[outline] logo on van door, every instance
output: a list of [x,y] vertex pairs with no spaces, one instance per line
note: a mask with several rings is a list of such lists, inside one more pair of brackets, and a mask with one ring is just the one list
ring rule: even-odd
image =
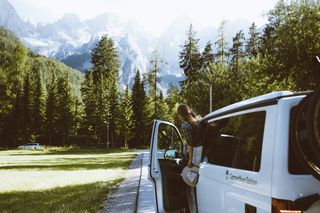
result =
[[239,182],[248,184],[253,185],[257,185],[258,181],[255,179],[251,177],[247,177],[239,175],[236,175],[229,172],[229,170],[226,170],[225,175],[225,179],[228,180],[233,180]]

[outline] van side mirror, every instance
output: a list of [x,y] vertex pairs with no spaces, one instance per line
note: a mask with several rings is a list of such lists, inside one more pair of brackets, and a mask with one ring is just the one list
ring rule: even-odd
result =
[[177,156],[177,151],[174,149],[170,149],[166,150],[164,155],[164,159],[174,160]]

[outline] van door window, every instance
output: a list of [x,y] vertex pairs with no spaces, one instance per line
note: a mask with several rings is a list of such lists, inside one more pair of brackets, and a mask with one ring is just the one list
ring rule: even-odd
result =
[[260,167],[262,147],[266,111],[260,111],[227,118],[221,120],[215,121],[220,130],[221,135],[219,138],[212,142],[208,151],[208,162],[212,164],[220,165],[230,167],[246,170],[253,171],[259,171]]
[[182,154],[183,146],[182,142],[179,136],[179,135],[173,126],[171,126],[164,124],[160,124],[158,133],[158,150],[166,150],[173,149],[177,150],[179,154]]
[[289,156],[288,163],[288,169],[290,174],[299,175],[306,175],[310,174],[310,173],[306,167],[301,163],[300,156],[297,154],[293,145],[294,144],[295,136],[294,138],[295,131],[293,122],[295,114],[295,111],[297,107],[295,107],[291,110],[290,115],[290,128],[289,147],[289,153],[288,158]]

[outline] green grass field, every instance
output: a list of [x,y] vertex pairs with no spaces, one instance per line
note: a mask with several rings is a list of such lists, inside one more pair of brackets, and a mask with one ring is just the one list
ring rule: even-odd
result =
[[0,151],[0,212],[97,212],[106,196],[122,178],[131,161],[136,154],[136,151],[124,150],[107,150],[99,149],[91,150],[60,148],[51,149],[40,150],[8,150]]

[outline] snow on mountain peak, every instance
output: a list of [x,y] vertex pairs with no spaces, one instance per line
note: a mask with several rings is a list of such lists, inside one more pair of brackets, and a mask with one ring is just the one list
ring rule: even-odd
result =
[[[44,24],[30,24],[29,22],[21,20],[17,13],[10,3],[6,0],[0,0],[0,25],[9,29],[19,36],[26,45],[36,52],[47,56],[56,58],[76,69],[81,70],[86,70],[90,68],[90,51],[94,48],[101,37],[106,34],[113,39],[118,51],[121,64],[120,77],[123,85],[131,84],[137,69],[143,74],[147,71],[151,55],[154,50],[158,49],[160,56],[165,62],[161,66],[161,71],[160,75],[164,82],[163,86],[170,81],[176,83],[181,76],[181,71],[179,65],[179,53],[181,46],[185,40],[188,27],[192,23],[191,19],[185,16],[178,16],[174,22],[158,38],[148,33],[136,21],[124,21],[118,16],[112,13],[104,13],[90,19],[82,20],[75,14],[66,14],[55,22]],[[201,38],[199,45],[201,51],[209,39],[213,43],[217,37],[217,29],[213,27],[200,28],[198,23],[194,29],[199,30],[196,38]],[[246,30],[246,24],[249,28],[249,24],[241,20],[241,24],[229,22],[226,26],[226,33],[229,41],[239,27]]]

